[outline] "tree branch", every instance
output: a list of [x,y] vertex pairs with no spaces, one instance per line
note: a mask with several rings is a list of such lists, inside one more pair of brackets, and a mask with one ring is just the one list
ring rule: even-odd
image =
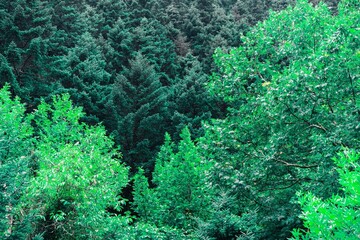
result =
[[303,168],[311,168],[318,167],[318,165],[317,164],[311,165],[304,165],[289,163],[285,161],[277,159],[274,160],[281,163],[282,163],[286,166],[292,167]]

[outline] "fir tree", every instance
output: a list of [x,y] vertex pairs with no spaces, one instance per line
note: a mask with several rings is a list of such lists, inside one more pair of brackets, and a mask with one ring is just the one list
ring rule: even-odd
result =
[[[113,119],[109,119],[107,126],[114,131],[116,138],[123,148],[124,158],[132,167],[137,166],[150,167],[153,165],[151,161],[156,148],[161,142],[161,136],[165,131],[165,117],[167,114],[167,109],[165,103],[167,99],[167,88],[162,86],[159,77],[147,60],[139,53],[136,58],[130,62],[130,68],[125,70],[123,75],[118,76],[112,90],[110,102],[107,105],[111,112],[115,112]],[[114,121],[118,121],[116,125],[112,125]]]
[[[172,142],[169,134],[165,134],[165,143],[161,148],[156,158],[156,163],[153,175],[153,183],[156,187],[149,189],[142,171],[139,172],[135,179],[134,194],[134,201],[135,211],[142,217],[144,221],[154,223],[158,226],[167,226],[179,228],[185,232],[190,233],[194,227],[196,218],[204,218],[209,213],[209,201],[207,189],[204,181],[206,172],[210,166],[209,163],[203,160],[198,153],[198,149],[192,141],[189,129],[184,128],[181,134],[181,140],[175,150],[175,146]],[[192,238],[191,234],[188,238]]]
[[[19,96],[28,103],[30,107],[37,103],[40,97],[49,94],[53,89],[53,84],[52,79],[47,79],[48,74],[49,60],[48,52],[49,44],[49,39],[55,31],[51,24],[51,7],[47,6],[48,2],[40,0],[26,1],[19,0],[1,4],[1,10],[5,19],[0,23],[1,32],[7,33],[1,36],[1,53],[6,59],[1,60],[4,69],[6,68],[7,74],[1,79],[2,85],[6,82],[13,82],[15,94]],[[11,74],[9,68],[5,67],[7,64],[11,69]]]

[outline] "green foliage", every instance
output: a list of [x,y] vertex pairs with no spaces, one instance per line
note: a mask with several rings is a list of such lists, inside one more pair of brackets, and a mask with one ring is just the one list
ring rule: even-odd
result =
[[113,208],[119,211],[124,200],[119,199],[118,195],[127,183],[127,169],[119,162],[117,149],[113,148],[113,141],[106,136],[104,128],[99,126],[91,127],[78,121],[83,115],[82,109],[73,107],[68,94],[61,97],[54,97],[52,105],[41,103],[34,115],[38,138],[36,142],[35,156],[38,167],[35,177],[31,179],[30,185],[27,187],[26,194],[23,198],[23,209],[37,209],[38,213],[44,220],[39,222],[37,232],[41,232],[48,228],[53,230],[47,230],[45,236],[49,234],[67,239],[97,238],[113,230],[110,225],[127,225],[127,220],[122,217],[113,216],[105,209]]
[[207,188],[204,181],[206,172],[209,168],[209,164],[199,156],[197,148],[191,140],[189,129],[185,128],[181,134],[181,140],[177,147],[177,151],[174,151],[174,146],[168,134],[165,135],[165,142],[160,151],[156,159],[155,169],[153,175],[153,180],[154,188],[149,189],[147,181],[140,171],[136,176],[134,190],[134,202],[135,210],[145,222],[155,223],[158,227],[168,226],[183,229],[184,233],[189,233],[194,227],[195,223],[195,218],[204,218],[209,210],[210,203],[207,194]]
[[337,170],[340,177],[339,181],[342,187],[343,195],[334,195],[329,199],[323,200],[311,193],[305,193],[298,192],[299,202],[303,211],[301,217],[304,221],[304,226],[307,230],[294,229],[292,233],[294,237],[293,239],[358,239],[360,235],[360,221],[358,217],[359,213],[360,200],[360,154],[355,152],[354,150],[346,150],[342,153],[340,153],[338,157],[333,159],[338,168]]
[[110,74],[105,70],[106,64],[104,57],[102,55],[101,50],[96,41],[91,35],[91,34],[87,32],[80,36],[76,47],[70,49],[65,57],[65,69],[67,76],[61,79],[61,85],[63,86],[52,93],[57,94],[66,92],[70,94],[73,100],[83,107],[86,114],[84,121],[90,124],[95,124],[99,122],[99,118],[104,114],[104,105],[108,99],[111,90],[110,83]]
[[255,233],[260,230],[256,224],[256,212],[248,212],[242,215],[241,217],[237,214],[239,210],[236,202],[236,198],[232,196],[225,192],[218,192],[217,195],[212,196],[212,207],[210,211],[209,216],[205,219],[197,219],[197,227],[195,233],[198,239],[207,239],[211,240],[220,239],[257,239]]
[[18,206],[24,190],[28,185],[29,180],[31,176],[31,167],[33,143],[31,138],[33,130],[30,124],[30,118],[24,116],[25,108],[18,98],[12,99],[10,96],[9,87],[8,85],[0,90],[0,179],[0,238],[14,239],[19,238],[23,239],[29,229],[31,230],[30,219],[25,219],[17,214],[16,210]]
[[61,39],[60,44],[63,46],[57,46],[57,50],[64,50],[63,54],[65,54],[67,49],[75,47],[77,42],[78,38],[88,30],[90,26],[86,24],[85,19],[81,17],[81,13],[85,11],[86,6],[85,1],[81,0],[77,1],[71,0],[63,0],[59,1],[49,0],[50,4],[53,6],[54,12],[52,16],[52,23],[57,29],[57,33]]
[[338,15],[332,16],[326,6],[321,4],[315,7],[305,1],[298,1],[297,5],[278,13],[272,12],[269,19],[259,24],[241,39],[243,43],[239,48],[231,50],[228,54],[218,50],[215,55],[215,60],[221,72],[213,76],[208,88],[216,95],[222,96],[230,107],[228,119],[214,121],[212,127],[207,127],[206,137],[201,144],[207,158],[218,163],[212,170],[211,183],[227,189],[236,196],[242,213],[257,211],[257,226],[263,230],[258,232],[256,238],[278,239],[288,237],[290,226],[298,226],[300,222],[296,217],[300,211],[292,202],[296,190],[314,191],[317,196],[328,197],[337,192],[336,171],[330,159],[343,146],[358,148],[360,136],[357,130],[359,116],[358,107],[360,87],[358,79],[360,74],[358,52],[359,44],[359,33],[355,29],[359,24],[359,13],[349,8],[344,15],[341,10]]
[[208,76],[204,73],[200,63],[194,56],[188,54],[181,60],[182,75],[185,76],[181,79],[178,79],[176,83],[171,86],[171,90],[169,98],[173,101],[173,106],[175,111],[171,119],[173,127],[176,131],[172,130],[175,140],[179,140],[177,137],[185,126],[189,127],[189,128],[193,134],[194,138],[199,137],[203,133],[201,125],[201,122],[210,119],[210,117],[216,118],[222,116],[222,112],[218,109],[222,102],[220,99],[210,95],[208,91],[206,90],[205,85],[208,80]]
[[[289,237],[291,229],[301,226],[299,206],[295,202],[295,192],[310,191],[321,199],[339,193],[336,168],[329,159],[344,146],[358,150],[360,136],[358,131],[359,111],[359,2],[351,0],[343,0],[335,11],[337,0],[327,0],[329,9],[317,0],[299,0],[295,7],[292,0],[221,0],[148,1],[96,0],[0,0],[0,85],[11,84],[11,92],[27,104],[21,105],[18,99],[12,100],[7,89],[1,92],[0,133],[0,216],[0,236],[12,239],[80,239],[84,238],[121,239],[281,239]],[[134,201],[131,205],[137,217],[119,214],[129,209],[121,207],[125,200],[120,197],[127,180],[127,168],[121,165],[118,150],[98,122],[103,122],[116,143],[121,145],[125,161],[133,169],[143,167],[134,178]],[[210,118],[222,118],[228,107],[228,118],[200,124]],[[207,90],[208,74],[217,68],[218,72],[211,79]],[[170,132],[156,158],[165,131]],[[71,99],[86,112],[72,106]],[[191,140],[190,131],[196,139],[197,145]],[[241,45],[236,50],[228,48]]]
[[[20,0],[16,1],[2,1],[1,6],[1,14],[4,18],[0,25],[1,33],[1,48],[0,52],[7,60],[7,64],[11,69],[11,74],[7,69],[5,75],[2,75],[1,82],[2,86],[6,82],[11,82],[14,87],[13,91],[30,105],[33,105],[36,100],[40,95],[48,93],[52,91],[52,85],[44,82],[44,78],[49,70],[47,69],[49,56],[48,55],[49,39],[54,30],[51,24],[51,16],[50,18],[51,7],[46,6],[47,1],[37,0],[28,1]],[[1,58],[1,66],[5,61]],[[2,72],[5,70],[2,66]]]
[[160,145],[162,136],[165,132],[166,123],[165,120],[169,114],[166,104],[168,89],[162,85],[159,79],[159,75],[154,71],[154,69],[142,55],[138,54],[136,58],[130,62],[130,68],[125,70],[123,75],[118,75],[110,96],[110,100],[107,104],[109,111],[114,113],[109,120],[105,123],[113,132],[118,142],[120,142],[124,152],[124,160],[132,167],[143,167],[149,170],[153,168],[152,158],[158,145]]

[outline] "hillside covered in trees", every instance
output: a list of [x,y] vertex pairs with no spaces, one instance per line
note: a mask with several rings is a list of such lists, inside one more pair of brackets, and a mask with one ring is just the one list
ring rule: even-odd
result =
[[300,0],[186,0],[182,1],[144,0],[0,0],[0,239],[199,239],[203,240],[250,239],[360,239],[360,71],[360,2],[352,0],[328,0],[324,2]]

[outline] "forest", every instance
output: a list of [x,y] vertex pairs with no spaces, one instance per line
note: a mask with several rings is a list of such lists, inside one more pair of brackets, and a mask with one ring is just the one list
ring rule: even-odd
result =
[[88,239],[161,240],[192,239],[196,240],[315,239],[360,239],[360,1],[354,0],[163,0],[0,0],[0,240],[75,240]]

